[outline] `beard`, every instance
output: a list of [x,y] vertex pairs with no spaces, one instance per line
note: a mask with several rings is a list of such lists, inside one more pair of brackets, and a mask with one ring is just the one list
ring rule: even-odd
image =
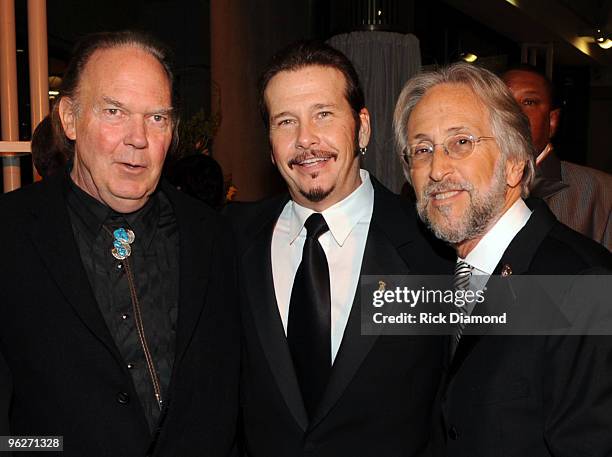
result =
[[[290,169],[307,159],[312,158],[324,158],[335,161],[338,157],[338,153],[334,152],[317,150],[318,149],[308,149],[296,155],[288,160],[287,164]],[[315,203],[321,202],[329,196],[335,189],[336,183],[329,187],[331,188],[325,189],[319,186],[308,189],[299,189],[300,194],[309,201]],[[360,153],[359,138],[359,131],[360,119],[358,113],[355,116],[355,127],[353,137],[353,157],[357,159]],[[313,172],[310,176],[314,181],[318,176],[318,172]]]
[[[479,237],[485,232],[492,222],[499,216],[505,202],[506,187],[504,162],[500,157],[494,171],[489,190],[483,193],[474,187],[472,183],[465,181],[458,182],[454,181],[435,182],[428,184],[417,197],[417,211],[421,219],[438,238],[451,244],[456,244]],[[452,205],[448,205],[432,208],[428,206],[432,198],[432,193],[459,189],[467,191],[469,196],[468,208],[457,218],[452,218]],[[438,218],[432,217],[431,212],[438,212]]]
[[[314,150],[307,150],[291,158],[287,163],[290,169],[302,162],[302,161],[313,158],[322,158],[330,160],[337,160],[338,154],[334,152]],[[335,184],[328,189],[325,189],[320,186],[307,189],[299,189],[300,194],[309,201],[314,203],[321,202],[331,194],[335,188]],[[314,172],[309,175],[314,181],[318,176],[319,172]]]
[[328,189],[324,189],[320,187],[316,187],[308,190],[299,189],[301,195],[311,202],[315,203],[323,201],[326,198],[332,193],[336,186],[332,186]]

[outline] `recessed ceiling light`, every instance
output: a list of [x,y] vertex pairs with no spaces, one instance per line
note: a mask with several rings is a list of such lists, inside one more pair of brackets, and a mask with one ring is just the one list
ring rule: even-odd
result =
[[473,53],[467,52],[468,53],[464,53],[460,54],[460,58],[464,61],[469,63],[473,63],[474,62],[478,59],[478,56],[477,55]]

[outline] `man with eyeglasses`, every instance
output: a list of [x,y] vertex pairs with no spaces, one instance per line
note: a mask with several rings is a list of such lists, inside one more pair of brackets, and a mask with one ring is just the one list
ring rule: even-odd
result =
[[[486,70],[462,62],[435,72],[419,74],[407,83],[398,100],[394,120],[396,139],[402,152],[404,172],[416,191],[418,214],[437,237],[451,245],[456,250],[455,287],[469,289],[490,285],[496,275],[509,287],[513,275],[553,275],[610,274],[612,257],[607,250],[558,222],[542,200],[526,200],[534,174],[534,158],[528,121],[501,80]],[[441,396],[442,402],[441,421],[443,434],[441,455],[456,456],[526,455],[533,456],[612,456],[612,421],[609,412],[612,407],[612,368],[609,362],[612,350],[609,337],[570,336],[502,336],[470,332],[474,328],[457,326],[450,339],[451,360]],[[480,303],[463,311],[474,316],[483,311]]]

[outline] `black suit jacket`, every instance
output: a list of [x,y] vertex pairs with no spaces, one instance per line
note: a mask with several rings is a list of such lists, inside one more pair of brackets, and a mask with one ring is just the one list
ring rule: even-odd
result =
[[[12,379],[13,386],[9,414],[10,432],[15,435],[63,435],[65,457],[95,456],[124,457],[143,456],[148,452],[161,456],[226,456],[234,444],[238,407],[240,325],[235,297],[235,269],[232,244],[221,218],[206,206],[164,184],[164,191],[174,208],[180,236],[179,311],[176,334],[176,353],[166,405],[158,430],[151,436],[129,372],[108,330],[94,297],[81,261],[62,190],[66,177],[61,175],[4,196],[0,199],[2,254],[0,262],[0,360],[5,360],[8,371],[1,379],[0,386]],[[153,440],[158,444],[151,450]]]
[[[462,338],[451,364],[443,394],[442,423],[447,448],[439,454],[456,457],[528,456],[533,457],[612,456],[612,336],[485,336],[467,335]],[[533,212],[527,223],[508,246],[494,274],[500,274],[503,266],[510,267],[513,275],[556,275],[611,274],[612,257],[606,249],[558,222],[542,200],[529,200]]]
[[[359,288],[352,307],[339,351],[335,360],[327,390],[313,418],[309,421],[304,407],[275,297],[271,263],[271,241],[274,226],[289,197],[285,195],[256,204],[240,204],[231,209],[230,213],[239,236],[239,258],[241,270],[241,295],[245,342],[243,346],[242,407],[246,453],[253,457],[340,456],[416,456],[427,452],[432,406],[443,368],[445,341],[441,337],[361,336]],[[421,233],[413,207],[401,204],[398,198],[374,180],[375,202],[361,269],[361,274],[392,274],[435,273],[439,267],[438,258]]]

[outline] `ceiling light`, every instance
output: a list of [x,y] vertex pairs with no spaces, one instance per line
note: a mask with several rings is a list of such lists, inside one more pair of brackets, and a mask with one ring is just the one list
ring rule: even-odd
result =
[[597,42],[598,46],[602,48],[603,49],[610,49],[612,46],[612,40],[608,38],[604,38],[606,39],[602,41],[601,42],[598,38]]
[[461,53],[460,56],[461,59],[466,62],[471,63],[475,62],[478,58],[479,57],[475,54],[468,52],[466,53]]

